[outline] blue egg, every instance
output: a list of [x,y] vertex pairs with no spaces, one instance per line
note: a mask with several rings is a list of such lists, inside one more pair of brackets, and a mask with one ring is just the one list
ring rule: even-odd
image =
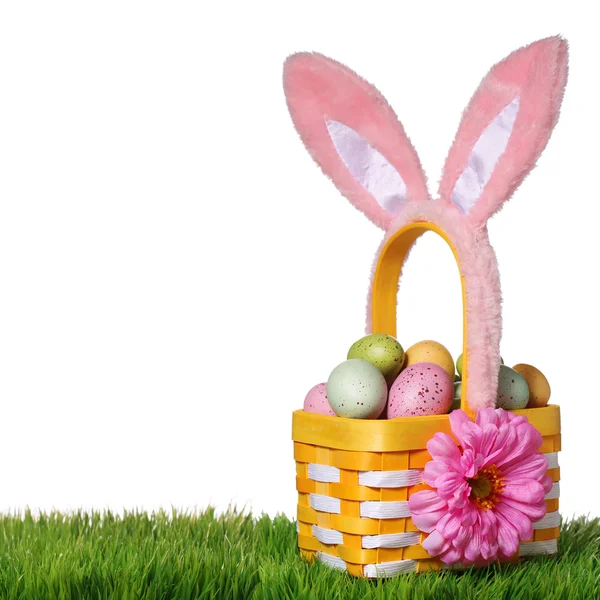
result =
[[498,385],[497,407],[507,410],[525,409],[529,401],[529,387],[524,377],[513,369],[505,365],[500,366]]

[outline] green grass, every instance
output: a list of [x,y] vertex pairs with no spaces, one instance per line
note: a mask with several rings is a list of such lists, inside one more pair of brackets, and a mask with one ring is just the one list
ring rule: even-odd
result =
[[485,600],[566,599],[600,599],[600,521],[581,519],[564,524],[557,559],[533,558],[519,564],[475,570],[402,576],[386,581],[359,580],[319,564],[308,565],[299,558],[296,547],[295,523],[284,517],[256,519],[234,511],[218,517],[210,510],[198,515],[175,513],[110,515],[80,513],[68,516],[57,513],[34,518],[30,514],[0,517],[0,599],[109,599],[113,600],[170,599],[335,599],[411,599],[480,598]]

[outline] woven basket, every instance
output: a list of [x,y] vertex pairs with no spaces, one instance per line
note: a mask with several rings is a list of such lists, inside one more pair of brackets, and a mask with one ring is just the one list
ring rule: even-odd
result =
[[[421,545],[425,536],[413,524],[407,502],[411,494],[429,487],[421,482],[421,472],[430,457],[425,445],[436,432],[451,433],[448,415],[400,418],[389,420],[358,420],[318,415],[299,410],[293,413],[293,436],[298,498],[298,546],[305,557],[314,558],[357,576],[378,577],[445,567],[439,559],[431,558]],[[534,525],[534,538],[520,546],[519,552],[510,560],[518,560],[521,556],[556,553],[560,519],[558,505],[560,472],[557,457],[561,444],[559,406],[551,405],[541,408],[513,411],[527,418],[543,437],[543,444],[539,451],[545,453],[548,460],[548,474],[555,483],[546,497],[546,515]],[[435,231],[448,241],[445,235],[433,224],[421,223],[407,226],[396,233],[382,250],[376,268],[372,292],[371,314],[374,332],[396,335],[396,296],[398,275],[410,248],[416,239],[415,232]],[[463,353],[463,386],[462,409],[473,417],[466,400],[469,356],[466,346]],[[463,310],[465,337],[469,326],[467,310]]]
[[[421,471],[430,457],[424,445],[437,431],[450,433],[448,416],[415,417],[375,421],[355,420],[310,414],[300,410],[293,414],[294,457],[296,462],[296,485],[298,493],[298,546],[304,556],[318,559],[332,566],[348,570],[352,575],[373,577],[442,568],[443,564],[437,559],[432,559],[421,546],[423,536],[412,523],[407,501],[411,494],[428,487],[421,483]],[[547,455],[549,468],[548,474],[555,483],[546,498],[547,515],[534,525],[534,535],[531,541],[521,544],[519,556],[556,553],[559,532],[558,498],[560,473],[557,456],[560,446],[560,417],[557,405],[543,408],[514,411],[527,417],[543,436],[541,451]]]

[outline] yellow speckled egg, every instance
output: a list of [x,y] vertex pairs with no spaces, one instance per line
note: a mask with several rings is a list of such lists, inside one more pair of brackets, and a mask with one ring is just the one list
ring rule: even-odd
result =
[[549,382],[542,372],[534,366],[526,364],[517,364],[512,368],[516,371],[525,379],[529,387],[530,395],[527,408],[537,408],[546,406],[549,401],[551,393]]
[[426,340],[417,343],[406,350],[406,359],[405,368],[414,364],[424,362],[434,363],[442,367],[449,375],[452,381],[454,381],[455,373],[454,361],[452,356],[448,350],[440,343],[430,340]]

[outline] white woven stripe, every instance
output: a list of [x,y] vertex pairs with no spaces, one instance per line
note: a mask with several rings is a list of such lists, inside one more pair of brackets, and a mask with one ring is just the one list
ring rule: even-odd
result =
[[345,561],[338,557],[332,556],[319,551],[317,554],[317,559],[331,567],[343,570],[346,570],[346,565]]
[[553,452],[551,453],[546,453],[545,455],[548,461],[548,469],[551,469],[559,467],[558,458],[558,452]]
[[422,483],[421,470],[416,470],[385,471],[375,471],[359,472],[358,483],[365,486],[383,488],[399,488]]
[[554,483],[551,489],[545,496],[545,500],[555,499],[559,498],[560,494],[560,484],[561,483],[558,482]]
[[322,543],[331,545],[334,544],[343,544],[343,537],[341,532],[334,530],[322,528],[316,525],[312,525],[312,532],[315,538],[322,542]]
[[533,529],[536,530],[547,529],[557,527],[560,525],[560,514],[557,510],[546,514],[543,518],[538,521],[533,523]]
[[420,533],[416,532],[410,532],[406,533],[373,535],[362,536],[362,548],[366,549],[383,548],[400,548],[409,546],[419,544],[420,540]]
[[336,514],[340,514],[341,510],[341,506],[340,499],[322,495],[314,494],[310,494],[310,505],[313,509],[318,511]]
[[408,517],[411,516],[407,501],[390,501],[386,502],[372,501],[364,501],[360,503],[360,516],[364,517],[382,519],[388,519]]
[[553,538],[553,540],[524,543],[520,545],[519,552],[519,556],[527,556],[539,554],[553,554],[557,552],[557,540]]
[[330,483],[340,483],[340,471],[337,467],[315,464],[308,464],[308,478],[315,481]]
[[402,573],[408,573],[416,571],[417,565],[417,560],[401,560],[399,561],[394,561],[375,564],[369,564],[364,566],[364,575],[371,578],[384,577],[390,577]]

